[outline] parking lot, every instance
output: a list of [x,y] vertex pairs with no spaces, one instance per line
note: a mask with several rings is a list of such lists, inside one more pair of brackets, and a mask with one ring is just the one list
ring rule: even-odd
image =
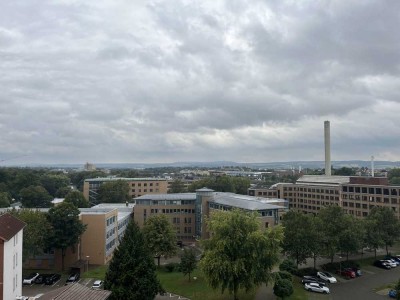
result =
[[[56,289],[66,284],[67,276],[68,275],[62,275],[61,279],[52,285],[39,284],[25,285],[23,286],[22,290],[23,296],[36,297],[38,298],[42,295],[48,292]],[[78,282],[83,285],[88,286],[86,287],[91,287],[95,279],[85,278],[81,278]]]

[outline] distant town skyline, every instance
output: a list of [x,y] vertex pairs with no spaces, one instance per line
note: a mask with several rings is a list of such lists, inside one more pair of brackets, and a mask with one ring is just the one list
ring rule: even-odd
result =
[[213,161],[260,162],[324,160],[323,121],[331,121],[331,160],[369,160],[372,154],[376,160],[400,161],[398,132],[400,127],[400,64],[398,35],[400,3],[386,0],[316,1],[204,1],[135,1],[24,0],[0,3],[0,166],[32,164],[82,163],[168,163],[184,161]]

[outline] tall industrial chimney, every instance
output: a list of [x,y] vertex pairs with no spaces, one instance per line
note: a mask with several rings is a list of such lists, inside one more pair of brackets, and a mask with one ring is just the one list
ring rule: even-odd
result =
[[371,177],[374,177],[374,156],[371,156]]
[[324,133],[325,153],[325,175],[327,176],[331,176],[331,164],[330,145],[330,123],[329,121],[325,121],[324,124]]

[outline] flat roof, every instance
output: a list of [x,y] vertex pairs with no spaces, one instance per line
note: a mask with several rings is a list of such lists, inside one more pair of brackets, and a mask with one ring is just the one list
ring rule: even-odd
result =
[[346,184],[350,182],[350,176],[336,176],[316,175],[302,175],[296,182],[296,184],[318,184],[335,185]]
[[[269,199],[236,194],[232,193],[224,193],[214,192],[211,202],[217,203],[223,205],[240,208],[248,210],[259,210],[278,209],[285,208],[284,206],[276,205],[268,203]],[[274,199],[270,202],[276,203],[276,200],[284,201],[282,199]]]
[[174,193],[170,194],[148,194],[135,198],[135,200],[196,200],[196,193]]
[[89,182],[106,181],[114,181],[118,180],[129,181],[167,181],[167,179],[163,178],[130,178],[112,177],[102,177],[104,178],[98,177],[100,178],[95,178],[85,179],[85,182]]

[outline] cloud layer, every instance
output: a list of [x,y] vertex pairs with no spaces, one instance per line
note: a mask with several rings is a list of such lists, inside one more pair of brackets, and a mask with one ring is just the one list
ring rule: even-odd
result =
[[400,2],[384,0],[314,1],[289,0],[261,1],[218,0],[208,1],[134,1],[23,0],[0,3],[0,159],[21,155],[28,155],[17,163],[143,162],[204,161],[229,160],[244,162],[258,162],[323,159],[323,120],[331,119],[332,159],[367,159],[371,155],[383,160],[400,160],[398,132],[400,107],[400,40],[397,32],[400,25]]

